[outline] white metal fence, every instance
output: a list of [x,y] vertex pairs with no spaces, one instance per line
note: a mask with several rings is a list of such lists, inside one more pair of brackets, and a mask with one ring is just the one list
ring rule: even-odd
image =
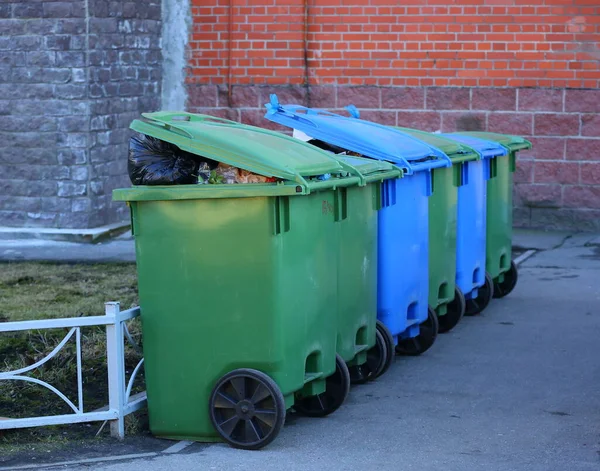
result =
[[[0,430],[7,429],[98,421],[109,421],[112,435],[119,438],[124,438],[124,417],[146,405],[146,392],[131,397],[131,392],[136,376],[143,364],[143,358],[139,361],[126,384],[125,360],[124,355],[126,339],[134,348],[139,349],[130,335],[126,322],[140,315],[139,306],[122,312],[118,302],[105,303],[105,316],[98,316],[0,323],[0,334],[4,333],[33,330],[42,330],[62,328],[71,328],[63,340],[46,356],[32,365],[12,371],[0,372],[0,381],[14,380],[34,383],[50,390],[66,403],[74,412],[69,414],[22,418],[5,418],[0,421]],[[81,337],[81,327],[106,326],[106,338],[109,405],[101,410],[84,412]],[[43,365],[54,357],[74,336],[76,351],[78,396],[76,404],[60,391],[50,384],[25,374],[30,372]]]

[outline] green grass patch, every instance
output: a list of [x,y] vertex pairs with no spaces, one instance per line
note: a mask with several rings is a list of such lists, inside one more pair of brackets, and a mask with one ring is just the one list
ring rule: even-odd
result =
[[98,315],[104,315],[104,303],[108,301],[120,301],[122,310],[137,305],[137,278],[135,264],[61,264],[20,262],[0,264],[0,321],[14,321]]
[[[106,301],[120,301],[122,310],[138,305],[136,264],[67,264],[12,262],[0,264],[0,322],[102,315]],[[21,381],[0,381],[0,416],[13,418],[71,413],[71,409],[49,390],[37,385]],[[82,359],[84,400],[85,412],[105,406],[108,401],[106,363],[106,342],[105,327],[82,327]],[[0,334],[0,371],[8,371],[30,365],[45,357],[65,336],[70,329],[52,329]],[[59,353],[46,364],[27,374],[51,384],[65,394],[73,403],[77,404],[77,385],[75,340],[74,336]],[[99,426],[84,424],[62,427],[48,427],[0,432],[0,451],[4,447],[14,450],[16,444],[25,446],[33,442],[64,442],[65,436],[78,439],[95,433]],[[131,373],[141,357],[135,350],[126,344],[126,372]],[[128,326],[134,340],[141,344],[141,323],[135,318]],[[132,429],[144,430],[143,419],[131,417]],[[139,376],[142,386],[133,391],[143,389],[143,370]]]

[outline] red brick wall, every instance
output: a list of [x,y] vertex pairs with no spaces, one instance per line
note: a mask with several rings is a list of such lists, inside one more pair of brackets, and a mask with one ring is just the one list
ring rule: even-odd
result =
[[294,102],[337,110],[352,102],[363,110],[365,119],[426,129],[447,131],[477,129],[518,134],[531,138],[535,149],[519,156],[515,193],[515,220],[518,225],[553,228],[600,229],[600,5],[597,0],[457,0],[458,5],[446,5],[446,0],[427,0],[400,5],[395,1],[377,0],[347,2],[336,0],[274,0],[271,5],[250,0],[193,0],[188,77],[188,109],[229,117],[260,126],[272,127],[262,118],[269,93],[278,92],[281,102]]

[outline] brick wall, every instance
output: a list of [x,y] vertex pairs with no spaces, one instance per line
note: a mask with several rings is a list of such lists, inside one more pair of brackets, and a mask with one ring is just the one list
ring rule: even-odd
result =
[[271,128],[271,124],[262,118],[269,93],[277,92],[282,102],[293,102],[338,110],[351,103],[365,110],[362,116],[379,122],[443,131],[479,129],[523,135],[534,141],[534,150],[520,154],[515,189],[515,222],[523,226],[600,230],[600,7],[595,0],[560,0],[506,1],[462,0],[449,7],[444,0],[429,0],[398,6],[398,2],[385,0],[354,1],[352,6],[338,0],[279,0],[270,6],[251,1],[244,2],[216,0],[193,0],[189,67],[187,72],[188,108]]
[[190,42],[192,49],[190,82],[227,83],[228,74],[229,42],[231,38],[231,70],[233,82],[258,84],[303,83],[305,74],[304,53],[306,45],[310,82],[317,84],[399,86],[524,86],[595,88],[599,85],[599,47],[600,5],[594,0],[494,0],[460,0],[449,6],[445,0],[416,1],[400,6],[393,0],[354,1],[354,6],[339,0],[306,0],[292,0],[276,1],[267,6],[255,1],[234,2],[230,13],[229,0],[193,1],[194,30]]
[[116,186],[126,185],[127,128],[131,120],[141,112],[158,108],[160,75],[160,3],[153,1],[64,0],[60,1],[5,2],[0,4],[0,226],[28,226],[72,228],[94,227],[125,219],[125,207],[110,204],[110,191]]

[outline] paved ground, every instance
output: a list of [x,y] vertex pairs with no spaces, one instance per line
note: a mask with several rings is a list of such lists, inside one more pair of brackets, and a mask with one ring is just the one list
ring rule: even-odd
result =
[[[354,388],[347,402],[338,412],[325,419],[290,418],[278,439],[266,449],[258,452],[238,451],[223,445],[194,444],[177,453],[162,453],[174,443],[157,441],[148,457],[118,462],[71,464],[65,467],[75,470],[137,471],[172,470],[364,470],[368,469],[395,470],[574,471],[600,470],[600,270],[600,237],[568,234],[554,237],[552,245],[544,241],[548,250],[536,253],[521,265],[519,285],[509,297],[495,301],[481,316],[464,319],[454,331],[441,336],[431,350],[420,358],[398,358],[387,374],[374,383]],[[538,241],[522,248],[528,248],[543,244]]]

